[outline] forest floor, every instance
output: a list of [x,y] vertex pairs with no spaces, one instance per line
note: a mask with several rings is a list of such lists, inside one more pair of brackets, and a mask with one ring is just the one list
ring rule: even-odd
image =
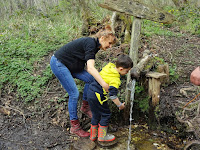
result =
[[[0,104],[0,149],[5,150],[29,150],[55,149],[60,150],[69,149],[73,149],[73,143],[77,141],[77,137],[69,134],[69,128],[70,128],[67,109],[67,103],[64,99],[58,101],[59,97],[64,97],[65,92],[55,77],[47,86],[47,90],[37,102],[30,104],[25,104],[21,101],[16,101],[15,93],[11,92],[6,94],[7,95],[2,94]],[[143,49],[147,48],[151,50],[151,52],[158,54],[158,56],[162,58],[169,64],[176,64],[176,72],[179,76],[177,80],[171,84],[162,87],[160,100],[161,106],[161,111],[163,116],[172,116],[197,95],[200,89],[196,86],[192,85],[189,80],[190,74],[194,68],[200,65],[200,37],[185,34],[187,35],[183,37],[174,37],[154,36],[149,39],[151,45],[147,45],[150,43],[143,44]],[[43,65],[48,65],[52,53],[46,59]],[[171,149],[182,149],[184,148],[177,148],[175,144],[171,143]],[[200,117],[197,111],[192,111],[197,114],[196,118]],[[187,121],[183,117],[179,121]],[[198,96],[194,103],[200,100]],[[192,137],[184,137],[189,140]],[[113,47],[114,50],[119,48]],[[142,54],[142,48],[140,52]],[[87,118],[85,121],[88,122]]]

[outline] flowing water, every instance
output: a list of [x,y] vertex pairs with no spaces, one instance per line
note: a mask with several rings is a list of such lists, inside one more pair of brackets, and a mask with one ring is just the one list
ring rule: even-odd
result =
[[133,78],[132,82],[128,83],[131,85],[127,88],[131,91],[131,95],[130,99],[131,103],[130,112],[130,119],[129,134],[128,139],[127,150],[130,150],[131,134],[131,123],[133,119],[132,116],[132,110],[134,101],[135,87],[136,80],[134,79]]

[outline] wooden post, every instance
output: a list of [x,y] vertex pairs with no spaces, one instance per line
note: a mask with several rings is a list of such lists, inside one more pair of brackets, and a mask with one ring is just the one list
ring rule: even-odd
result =
[[163,73],[155,72],[150,72],[145,75],[148,77],[149,77],[149,89],[148,87],[149,96],[153,97],[152,98],[152,102],[153,106],[157,106],[155,105],[159,104],[160,94],[160,87],[161,83],[160,79],[164,77],[167,77],[167,74]]
[[[138,50],[140,37],[141,23],[141,19],[135,17],[133,21],[132,28],[131,42],[130,51],[129,55],[130,57],[133,61],[134,66],[138,65],[137,64],[138,58]],[[126,122],[128,119],[127,115],[128,117],[130,113],[130,92],[126,87],[125,96],[126,94],[125,100],[126,108],[124,112],[125,120]],[[129,83],[131,78],[130,77],[130,73],[129,71],[127,78],[127,84]]]

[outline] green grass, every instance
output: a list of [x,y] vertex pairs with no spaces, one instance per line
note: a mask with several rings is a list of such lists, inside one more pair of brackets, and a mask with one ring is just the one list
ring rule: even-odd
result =
[[[195,35],[200,36],[200,9],[197,8],[193,6],[185,5],[187,6],[185,6],[181,8],[174,8],[166,7],[165,10],[172,14],[175,18],[176,20],[171,24],[164,24],[143,19],[142,29],[142,32],[147,36],[157,35],[164,36],[184,36],[184,33],[194,34]],[[183,32],[174,32],[169,28],[177,28],[175,29]]]
[[169,30],[161,23],[155,22],[149,20],[145,20],[144,18],[142,26],[142,33],[148,37],[150,37],[154,35],[167,36],[182,36],[182,34],[180,33],[175,33]]
[[168,11],[176,17],[176,21],[173,24],[173,26],[179,26],[182,31],[193,34],[200,36],[200,9],[194,6],[186,5],[183,7],[178,9],[168,8]]
[[[18,99],[21,99],[27,102],[35,99],[36,98],[40,97],[48,81],[52,78],[52,74],[50,69],[49,62],[45,62],[46,64],[46,69],[39,73],[38,74],[40,65],[44,61],[43,58],[50,53],[54,51],[71,40],[78,36],[79,30],[78,25],[81,24],[79,20],[73,20],[68,16],[62,16],[65,14],[61,14],[57,19],[57,20],[40,16],[39,16],[33,12],[24,11],[22,12],[16,12],[16,15],[11,16],[9,20],[5,20],[1,23],[0,42],[1,42],[0,49],[0,89],[4,86],[10,84],[9,89],[3,89],[5,90],[16,91]],[[71,24],[76,25],[76,26],[72,26]]]

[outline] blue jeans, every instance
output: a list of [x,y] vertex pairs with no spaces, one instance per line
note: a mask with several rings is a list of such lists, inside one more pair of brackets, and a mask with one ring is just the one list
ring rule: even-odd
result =
[[68,104],[68,108],[70,119],[71,120],[76,120],[78,119],[77,112],[77,105],[79,97],[79,92],[75,82],[74,79],[75,78],[79,79],[85,82],[85,84],[83,94],[83,100],[87,100],[87,93],[89,86],[89,85],[94,79],[92,75],[91,75],[85,70],[82,71],[77,73],[71,73],[67,67],[63,64],[53,55],[51,58],[50,63],[51,69],[54,74],[58,79],[64,88],[68,93],[69,97]]

